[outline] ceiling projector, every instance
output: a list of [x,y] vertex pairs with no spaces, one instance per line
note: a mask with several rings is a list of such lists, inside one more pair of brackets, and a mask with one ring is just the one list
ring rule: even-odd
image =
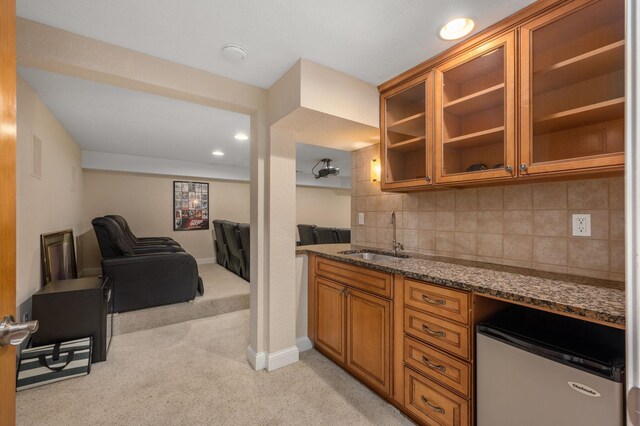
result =
[[[330,164],[332,160],[324,158],[326,159],[322,159],[313,167],[312,172],[316,179],[322,178],[326,178],[331,175],[335,176],[339,175],[339,168],[331,166]],[[318,170],[318,172],[316,175],[315,170],[320,163],[324,164],[322,168]]]

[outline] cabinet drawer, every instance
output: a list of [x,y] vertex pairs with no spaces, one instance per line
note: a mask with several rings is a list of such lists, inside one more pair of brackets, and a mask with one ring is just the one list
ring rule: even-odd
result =
[[392,276],[391,274],[328,259],[320,257],[316,257],[315,273],[317,274],[362,290],[388,298],[392,298]]
[[470,380],[470,368],[469,364],[458,360],[442,352],[430,347],[411,338],[405,336],[404,341],[404,362],[425,375],[440,382],[445,385],[469,398]]
[[468,327],[463,326],[426,314],[419,312],[409,308],[405,308],[404,317],[404,332],[431,344],[439,348],[469,360],[469,332]]
[[440,287],[426,283],[405,279],[405,305],[452,320],[467,324],[469,323],[469,301],[470,297],[468,292],[458,291]]
[[469,425],[469,404],[465,399],[458,396],[437,384],[406,367],[404,368],[405,386],[405,408],[411,413],[428,425],[465,426]]

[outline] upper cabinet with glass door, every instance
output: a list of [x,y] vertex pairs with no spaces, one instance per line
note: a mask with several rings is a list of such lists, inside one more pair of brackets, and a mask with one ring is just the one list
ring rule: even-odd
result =
[[577,1],[542,16],[524,25],[521,31],[521,136],[520,175],[594,169],[621,168],[624,164],[624,12],[625,0],[601,0],[597,2]]
[[514,32],[505,35],[485,43],[473,50],[444,63],[435,69],[435,127],[436,183],[452,183],[490,179],[510,178],[514,176],[515,148],[514,81],[515,65]]
[[422,187],[432,184],[431,172],[432,166],[431,95],[431,73],[424,78],[406,84],[390,92],[384,94],[381,98],[381,118],[382,128],[381,143],[383,159],[382,163],[384,176],[382,180],[382,189],[390,189]]

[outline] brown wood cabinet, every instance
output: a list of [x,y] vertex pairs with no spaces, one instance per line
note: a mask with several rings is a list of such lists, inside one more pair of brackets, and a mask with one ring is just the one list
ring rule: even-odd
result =
[[317,348],[322,350],[325,354],[339,363],[344,363],[346,360],[346,347],[345,343],[346,323],[345,296],[347,291],[345,286],[316,276],[314,285],[316,294],[315,325],[316,323],[315,336],[315,344]]
[[473,325],[470,293],[451,289],[311,254],[309,262],[309,336],[317,349],[421,424],[467,426],[473,417],[473,364],[472,329]]
[[314,329],[309,334],[317,349],[382,395],[390,398],[392,394],[392,331],[393,309],[392,275],[381,272],[319,257],[313,257],[309,280],[312,284],[309,310],[310,314],[309,327]]
[[576,1],[522,25],[520,42],[521,56],[521,134],[520,171],[524,175],[624,166],[624,0],[602,0],[595,2]]
[[381,124],[383,145],[382,160],[382,189],[413,188],[429,186],[433,184],[432,170],[433,164],[432,151],[433,126],[432,105],[432,72],[424,77],[405,84],[383,95],[380,102],[381,114]]
[[624,0],[540,0],[529,7],[441,54],[379,86],[381,97],[381,158],[385,167],[381,184],[383,190],[405,191],[451,185],[460,186],[505,181],[526,181],[532,178],[555,178],[569,175],[622,172],[624,162]]
[[349,289],[347,297],[347,360],[346,364],[348,369],[355,373],[359,378],[386,395],[391,395],[391,309],[391,301],[356,290]]
[[515,174],[515,35],[511,32],[485,43],[479,47],[435,67],[435,143],[436,183],[455,183],[485,179],[512,178]]

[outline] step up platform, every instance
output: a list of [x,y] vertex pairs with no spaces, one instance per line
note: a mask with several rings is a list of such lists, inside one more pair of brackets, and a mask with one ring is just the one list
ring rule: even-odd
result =
[[249,283],[216,263],[199,265],[199,272],[204,284],[204,296],[199,296],[192,302],[167,305],[116,314],[113,319],[113,335],[119,335],[178,323],[243,310],[249,308]]

